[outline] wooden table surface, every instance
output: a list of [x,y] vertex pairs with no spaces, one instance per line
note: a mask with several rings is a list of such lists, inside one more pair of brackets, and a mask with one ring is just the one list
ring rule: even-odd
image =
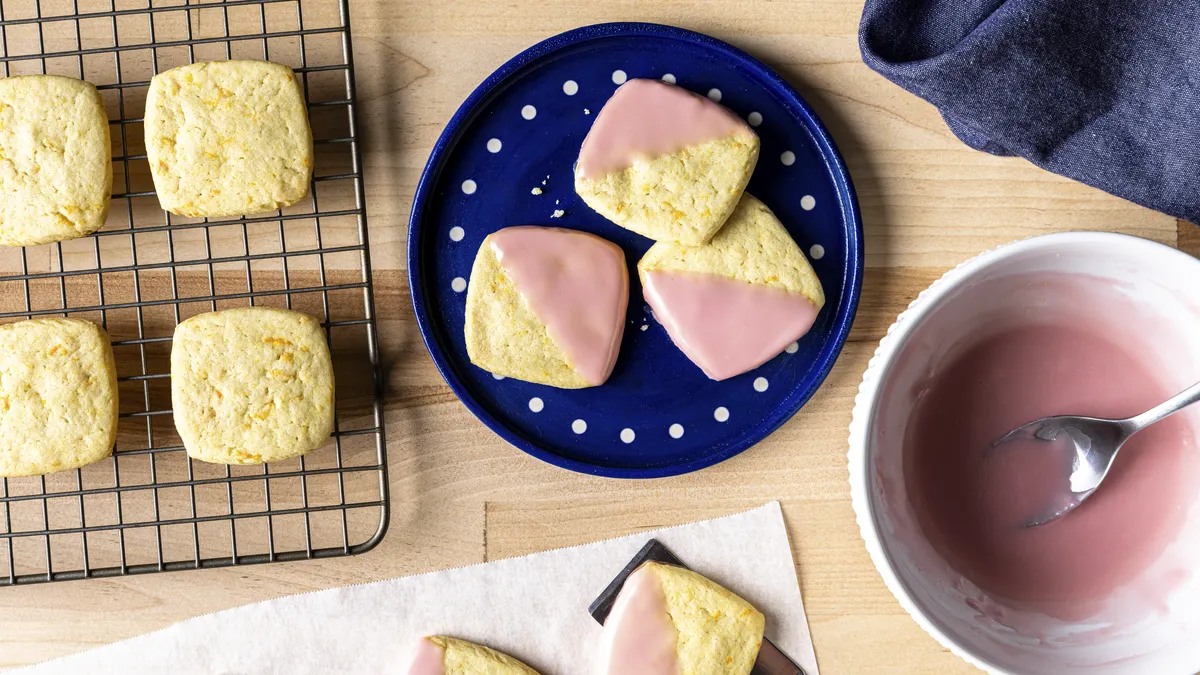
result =
[[[978,672],[944,650],[906,615],[876,574],[857,531],[850,503],[845,452],[853,397],[871,352],[896,314],[947,268],[996,245],[1021,237],[1069,229],[1120,231],[1200,251],[1193,227],[1035,168],[1022,160],[992,157],[969,149],[954,138],[934,108],[869,71],[860,60],[856,37],[861,0],[574,0],[561,2],[522,0],[355,0],[352,15],[376,297],[387,377],[386,418],[393,508],[390,533],[378,548],[360,557],[0,589],[0,668],[22,665],[140,634],[188,617],[283,595],[499,559],[741,511],[773,499],[782,501],[820,666],[824,675]],[[644,482],[624,482],[577,475],[540,463],[504,443],[473,418],[443,383],[422,345],[412,314],[404,269],[407,219],[415,186],[435,139],[466,94],[506,59],[543,38],[580,25],[613,20],[656,21],[705,32],[747,50],[781,72],[811,103],[836,139],[853,175],[865,221],[867,270],[860,311],[849,342],[824,386],[798,415],[770,438],[734,459],[692,475]]]

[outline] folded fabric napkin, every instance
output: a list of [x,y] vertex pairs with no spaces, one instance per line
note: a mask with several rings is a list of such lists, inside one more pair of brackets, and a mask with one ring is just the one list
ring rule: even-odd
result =
[[865,64],[890,80],[937,106],[954,133],[970,146],[996,155],[1019,155],[1041,167],[1171,215],[1200,223],[1200,0],[867,0],[860,28],[860,44]]

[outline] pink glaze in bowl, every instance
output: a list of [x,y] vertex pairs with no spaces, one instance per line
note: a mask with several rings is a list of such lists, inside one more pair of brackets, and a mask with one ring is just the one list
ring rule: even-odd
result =
[[[1123,475],[1069,521],[1010,539],[975,536],[951,510],[952,474],[928,464],[938,456],[920,453],[913,434],[930,425],[929,402],[942,400],[957,416],[970,409],[990,418],[958,420],[977,443],[1055,399],[1046,395],[1047,379],[1021,397],[1003,365],[992,363],[966,370],[966,378],[991,378],[984,389],[968,392],[983,403],[974,408],[953,405],[955,396],[937,395],[953,368],[991,339],[987,354],[996,361],[1025,358],[1016,344],[995,345],[996,336],[1018,335],[1029,322],[1084,326],[1121,357],[1092,367],[1089,381],[1066,391],[1063,406],[1099,406],[1089,410],[1048,410],[1045,414],[1133,414],[1154,397],[1183,389],[1200,378],[1200,261],[1169,247],[1130,236],[1100,233],[1063,233],[1022,240],[983,254],[953,269],[921,294],[889,329],[863,377],[850,428],[849,466],[853,503],[868,552],[891,591],[919,625],[954,653],[990,673],[1042,675],[1193,675],[1200,671],[1200,414],[1200,410],[1187,411],[1126,455]],[[1077,583],[1067,575],[1048,580],[1042,577],[1071,569],[1057,563],[1062,556],[1095,577],[1095,583]],[[1050,341],[1063,354],[1035,362],[1040,369],[1074,357],[1070,349]],[[1019,548],[1060,556],[1046,562]],[[1036,350],[1045,333],[1024,333]],[[1102,538],[1106,545],[1088,551],[1089,537]],[[946,546],[946,531],[956,532],[954,546]],[[981,545],[994,547],[987,555],[973,555]],[[1134,362],[1145,377],[1130,377]],[[984,405],[993,394],[997,406]]]

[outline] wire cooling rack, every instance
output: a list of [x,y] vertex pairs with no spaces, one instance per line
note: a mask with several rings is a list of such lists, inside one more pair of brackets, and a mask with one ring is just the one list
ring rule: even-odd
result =
[[[8,585],[340,556],[366,551],[382,540],[388,521],[386,464],[382,412],[382,386],[368,249],[347,0],[23,0],[0,0],[0,60],[4,76],[45,73],[80,77],[96,84],[107,107],[113,144],[114,192],[109,220],[99,233],[79,240],[26,248],[0,248],[0,324],[40,316],[74,316],[102,323],[110,333],[117,361],[121,413],[113,458],[72,472],[0,481],[0,586]],[[232,58],[268,59],[294,67],[302,83],[315,139],[315,175],[306,201],[273,214],[242,218],[196,219],[165,214],[158,206],[145,153],[142,115],[151,75],[189,62]],[[169,359],[172,333],[179,322],[200,313],[251,304],[301,310],[322,319],[334,358],[337,385],[335,431],[328,445],[302,458],[255,467],[231,467],[192,462],[186,455],[171,418]]]

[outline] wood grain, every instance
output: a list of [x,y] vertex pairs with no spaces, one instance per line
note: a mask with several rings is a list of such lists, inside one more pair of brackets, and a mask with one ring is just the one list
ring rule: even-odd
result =
[[[874,74],[860,62],[856,36],[861,0],[474,1],[363,0],[351,3],[377,307],[387,378],[386,416],[393,510],[390,534],[375,551],[356,558],[0,589],[0,667],[26,664],[158,629],[180,619],[281,595],[481,562],[739,511],[772,499],[782,500],[822,671],[825,675],[977,673],[924,634],[892,598],[866,556],[850,507],[845,452],[853,395],[875,345],[897,313],[947,268],[1005,241],[1045,232],[1087,228],[1133,233],[1200,252],[1200,238],[1190,226],[1040,170],[1020,160],[979,154],[958,143],[933,108]],[[460,102],[492,70],[528,45],[563,30],[611,19],[657,21],[703,31],[750,51],[780,71],[813,104],[839,144],[854,178],[865,220],[868,268],[860,312],[845,352],[815,398],[796,417],[759,446],[716,467],[688,476],[650,481],[620,482],[570,474],[527,457],[492,435],[457,402],[425,353],[412,316],[404,270],[407,219],[413,192],[432,144]],[[49,251],[34,249],[29,264],[54,269]],[[207,9],[196,30],[212,30],[219,20]],[[91,249],[81,248],[66,264],[86,266]],[[167,241],[147,241],[149,255],[164,255]],[[16,263],[0,254],[0,268],[10,273]],[[253,240],[269,246],[266,232]],[[228,244],[240,247],[239,233]]]

